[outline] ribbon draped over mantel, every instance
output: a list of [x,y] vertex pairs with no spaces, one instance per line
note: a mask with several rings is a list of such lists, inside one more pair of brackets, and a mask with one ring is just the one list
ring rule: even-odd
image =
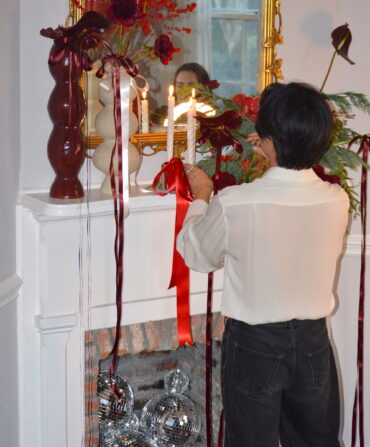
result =
[[[182,257],[176,248],[176,238],[182,227],[190,202],[193,200],[189,181],[182,162],[179,158],[174,157],[169,162],[165,163],[162,169],[155,178],[153,184],[154,191],[159,195],[163,196],[173,191],[176,191],[176,208],[175,229],[173,255],[172,272],[169,288],[176,287],[177,303],[177,319],[179,346],[182,347],[187,343],[192,346],[193,344],[191,332],[189,296],[190,274],[189,269],[186,265]],[[157,188],[161,178],[166,177],[167,192],[163,193],[158,191]]]
[[[359,433],[360,447],[365,447],[364,430],[364,400],[363,396],[364,388],[363,374],[364,362],[364,327],[365,305],[365,281],[366,259],[366,246],[367,204],[367,180],[368,172],[365,166],[362,166],[361,178],[360,201],[360,211],[362,231],[361,258],[360,283],[359,294],[358,329],[357,364],[357,379],[352,418],[352,447],[356,447],[357,429],[357,415],[359,422]],[[349,144],[349,149],[355,142],[360,142],[360,147],[357,154],[362,155],[364,163],[368,164],[370,147],[370,135],[356,136]]]
[[[105,64],[110,62],[112,69],[112,81],[114,100],[114,115],[116,131],[116,140],[112,152],[109,171],[114,205],[114,212],[116,227],[116,232],[114,246],[116,265],[116,301],[117,315],[115,339],[111,353],[112,357],[110,368],[110,375],[114,375],[118,353],[118,348],[120,337],[120,331],[122,312],[123,266],[124,236],[124,218],[128,216],[129,210],[129,183],[128,160],[129,128],[130,98],[130,88],[135,87],[135,82],[133,78],[138,72],[136,65],[132,63],[129,59],[118,56],[112,55],[104,57],[102,67],[98,71],[97,76],[101,77],[105,71]],[[116,153],[118,161],[118,170],[117,174],[118,184],[117,188],[114,162]]]

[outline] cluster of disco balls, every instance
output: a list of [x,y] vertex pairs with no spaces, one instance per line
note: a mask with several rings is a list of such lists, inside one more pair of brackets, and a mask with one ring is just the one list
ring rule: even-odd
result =
[[134,395],[131,387],[125,379],[116,374],[111,377],[108,372],[101,372],[98,377],[99,419],[99,424],[101,439],[101,447],[191,447],[195,442],[200,432],[200,416],[193,403],[184,393],[189,385],[189,380],[186,374],[177,368],[169,372],[164,379],[165,391],[152,397],[143,408],[140,421],[134,413]]

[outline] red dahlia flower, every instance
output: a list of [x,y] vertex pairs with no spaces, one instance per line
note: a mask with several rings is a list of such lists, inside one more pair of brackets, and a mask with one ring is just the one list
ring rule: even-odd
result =
[[144,17],[143,13],[139,4],[139,0],[112,0],[112,1],[107,11],[107,15],[112,22],[123,25],[128,27],[134,25],[136,20]]
[[257,118],[259,108],[260,98],[247,96],[244,94],[236,94],[238,95],[234,95],[231,99],[242,107],[242,110],[239,111],[239,114],[245,116],[255,122]]
[[179,52],[179,49],[175,48],[174,48],[172,43],[167,35],[161,34],[155,41],[154,53],[160,60],[163,64],[167,65],[170,60],[171,62],[173,53],[178,52]]

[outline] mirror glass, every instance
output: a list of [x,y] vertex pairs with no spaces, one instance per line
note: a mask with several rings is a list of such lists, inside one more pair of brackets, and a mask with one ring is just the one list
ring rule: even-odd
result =
[[[154,112],[167,104],[168,89],[171,84],[175,84],[174,74],[182,64],[195,62],[201,65],[209,74],[210,79],[216,79],[220,84],[217,94],[227,97],[240,93],[255,95],[276,77],[275,63],[276,43],[281,43],[280,29],[275,30],[275,18],[279,15],[281,27],[281,18],[279,10],[279,0],[196,0],[197,6],[195,11],[181,16],[173,20],[172,24],[181,29],[191,27],[192,33],[174,31],[171,37],[174,47],[180,48],[182,52],[174,53],[173,58],[166,66],[159,61],[153,62],[146,58],[138,62],[140,73],[148,82],[150,87],[148,98],[150,111]],[[94,126],[95,117],[102,107],[97,97],[98,80],[91,71],[85,83],[85,89],[88,102],[88,115],[84,131],[90,142],[89,146],[94,148],[96,132]],[[80,0],[79,5],[85,9],[100,12],[105,9],[110,0]],[[71,2],[72,14],[75,21],[81,17],[81,8],[74,6],[76,2]],[[179,8],[190,1],[179,0]]]

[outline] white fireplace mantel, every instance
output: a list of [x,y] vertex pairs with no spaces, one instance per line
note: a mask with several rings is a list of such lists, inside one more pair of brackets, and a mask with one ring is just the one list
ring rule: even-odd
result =
[[[82,446],[84,421],[84,335],[86,330],[113,327],[116,321],[115,296],[115,267],[113,249],[115,230],[112,199],[93,189],[88,199],[64,201],[50,199],[47,193],[28,193],[21,196],[18,208],[18,257],[20,261],[18,273],[23,282],[19,303],[20,309],[19,331],[20,335],[20,370],[21,446],[60,447]],[[175,195],[162,196],[131,190],[130,213],[125,222],[124,284],[122,325],[172,318],[176,315],[175,290],[168,287],[171,272],[175,213]],[[344,440],[350,437],[351,406],[355,381],[359,255],[361,250],[361,235],[351,235],[346,242],[337,289],[341,304],[332,321],[336,353],[341,365],[340,373],[343,384],[344,408]],[[191,272],[191,314],[205,313],[206,308],[207,275]],[[222,285],[222,271],[215,274],[214,310],[219,310]],[[365,347],[365,358],[370,355],[368,343]],[[368,239],[366,255],[370,255],[370,243]]]
[[[103,195],[97,190],[92,190],[88,200],[62,200],[50,199],[47,192],[22,194],[18,210],[20,275],[24,283],[21,298],[21,345],[20,362],[22,374],[21,381],[21,396],[22,446],[31,445],[43,447],[74,447],[82,444],[84,423],[84,334],[86,330],[116,326],[115,296],[115,266],[113,249],[115,230],[112,198]],[[175,289],[168,289],[172,263],[175,211],[175,195],[162,196],[132,188],[130,194],[129,215],[125,222],[123,313],[122,325],[171,318],[176,316]],[[207,275],[191,272],[191,314],[206,313]],[[222,271],[215,274],[214,310],[219,310],[222,284]]]

